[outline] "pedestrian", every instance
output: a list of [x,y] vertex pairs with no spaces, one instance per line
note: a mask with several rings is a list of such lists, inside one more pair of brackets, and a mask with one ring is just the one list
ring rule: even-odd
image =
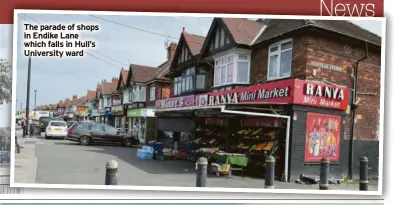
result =
[[25,120],[23,119],[21,119],[21,123],[22,129],[23,132],[22,137],[25,137],[26,131]]

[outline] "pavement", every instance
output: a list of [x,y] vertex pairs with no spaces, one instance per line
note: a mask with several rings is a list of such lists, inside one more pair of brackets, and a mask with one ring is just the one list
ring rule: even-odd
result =
[[[96,145],[86,146],[82,146],[77,143],[59,139],[53,139],[47,140],[42,136],[35,136],[32,138],[23,138],[17,133],[19,145],[23,146],[20,153],[15,155],[15,183],[65,184],[94,185],[103,185],[105,176],[105,164],[111,160],[115,160],[119,163],[118,178],[118,185],[125,185],[152,186],[171,186],[194,187],[196,183],[196,175],[194,169],[194,164],[189,161],[178,160],[176,161],[171,160],[167,161],[141,160],[136,157],[137,148],[127,148],[119,146],[102,146]],[[264,179],[255,179],[247,177],[242,178],[238,176],[233,176],[229,178],[209,175],[207,181],[207,187],[250,188],[264,188]],[[276,182],[276,189],[318,189],[318,185],[304,185],[293,183]],[[358,184],[342,184],[338,185],[331,185],[329,189],[344,190],[358,190]],[[377,184],[373,184],[368,190],[377,190]]]

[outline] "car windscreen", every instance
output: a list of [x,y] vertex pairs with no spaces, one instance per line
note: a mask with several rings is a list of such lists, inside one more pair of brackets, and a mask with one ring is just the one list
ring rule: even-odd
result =
[[58,121],[60,122],[52,122],[51,121],[50,126],[59,127],[66,127],[67,126],[65,122],[62,122]]
[[49,117],[40,117],[39,120],[39,122],[43,122],[48,123],[49,122],[51,118]]

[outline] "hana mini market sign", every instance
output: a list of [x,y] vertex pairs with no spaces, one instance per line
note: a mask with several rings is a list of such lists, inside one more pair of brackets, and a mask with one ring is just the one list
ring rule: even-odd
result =
[[245,87],[200,95],[196,96],[197,106],[214,106],[230,104],[296,104],[333,109],[346,110],[348,105],[349,90],[346,88],[313,82],[295,79],[289,79],[280,81]]

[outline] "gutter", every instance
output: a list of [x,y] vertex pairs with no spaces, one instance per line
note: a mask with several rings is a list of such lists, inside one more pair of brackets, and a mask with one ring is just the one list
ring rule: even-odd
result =
[[364,60],[367,59],[368,55],[368,43],[366,40],[365,54],[362,58],[357,60],[355,64],[355,66],[353,74],[353,91],[351,109],[351,120],[350,133],[349,154],[349,168],[348,172],[349,178],[351,181],[353,179],[353,175],[354,149],[354,142],[355,128],[356,110],[358,107],[356,100],[357,98],[357,91],[358,75],[358,71],[359,63]]

